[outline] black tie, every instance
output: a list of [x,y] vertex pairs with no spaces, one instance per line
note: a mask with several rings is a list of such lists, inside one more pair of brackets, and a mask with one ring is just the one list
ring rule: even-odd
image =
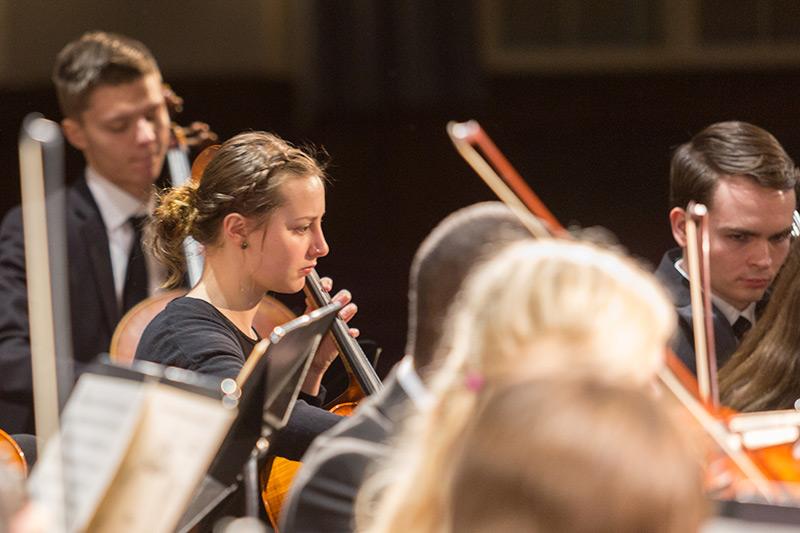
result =
[[135,305],[148,297],[148,279],[146,261],[141,245],[142,229],[147,216],[132,216],[128,221],[132,224],[134,231],[134,236],[127,264],[125,282],[123,294],[123,306],[122,310],[123,314]]
[[735,335],[737,340],[741,341],[743,337],[748,331],[751,327],[751,323],[748,319],[741,315],[735,322],[732,326]]

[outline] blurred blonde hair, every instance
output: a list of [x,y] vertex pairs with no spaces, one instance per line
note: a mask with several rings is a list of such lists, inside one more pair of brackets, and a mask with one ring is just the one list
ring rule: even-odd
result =
[[[675,327],[675,314],[666,294],[654,277],[629,258],[591,244],[558,240],[540,240],[513,244],[495,259],[473,273],[452,308],[447,334],[439,349],[448,352],[444,369],[435,388],[446,390],[451,380],[458,380],[473,371],[489,381],[496,375],[518,370],[522,365],[530,374],[582,373],[603,378],[641,383],[650,380],[663,362],[664,349]],[[546,347],[554,343],[558,344],[562,357],[546,357]]]
[[447,463],[483,393],[513,375],[553,379],[563,376],[589,376],[600,381],[640,386],[652,381],[663,360],[664,351],[675,325],[674,309],[654,277],[623,256],[590,244],[551,240],[515,243],[470,275],[450,312],[448,331],[435,359],[446,363],[431,379],[431,389],[438,400],[433,409],[409,420],[401,435],[411,451],[396,463],[402,472],[389,473],[368,482],[357,509],[362,521],[371,521],[369,507],[386,482],[391,483],[378,513],[374,531],[448,531],[443,513],[449,508],[448,495],[429,468]]
[[[587,533],[683,533],[697,531],[708,510],[703,491],[702,467],[696,449],[662,405],[640,388],[613,385],[590,379],[543,380],[537,379],[495,384],[482,393],[469,419],[465,421],[456,439],[446,438],[430,424],[417,444],[400,452],[435,452],[415,462],[420,469],[409,469],[406,455],[397,458],[408,478],[415,481],[414,491],[403,492],[404,486],[392,487],[379,511],[380,524],[370,531],[431,533],[438,532],[492,532],[517,531]],[[441,495],[428,501],[432,491]],[[436,462],[436,455],[448,459]]]

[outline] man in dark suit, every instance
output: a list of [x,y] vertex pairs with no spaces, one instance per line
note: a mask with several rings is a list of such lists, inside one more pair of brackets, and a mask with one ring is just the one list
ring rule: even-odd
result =
[[678,330],[672,346],[675,352],[692,371],[696,371],[693,329],[686,261],[686,207],[690,201],[705,204],[709,210],[710,272],[717,365],[722,366],[735,351],[742,337],[757,318],[765,302],[767,291],[788,255],[798,170],[779,142],[765,130],[745,122],[724,122],[711,125],[677,148],[673,155],[670,173],[670,220],[673,237],[680,247],[666,252],[655,274],[672,295],[678,316]]
[[487,202],[462,209],[452,214],[439,224],[419,247],[412,264],[409,282],[409,312],[406,350],[408,354],[396,367],[380,392],[363,403],[353,416],[319,436],[306,454],[281,515],[281,531],[285,533],[354,531],[353,506],[355,497],[371,466],[388,454],[387,442],[407,410],[420,407],[430,400],[424,384],[434,363],[436,346],[440,339],[448,309],[471,268],[494,255],[505,245],[531,235],[506,207],[496,202]]
[[[148,295],[158,283],[155,263],[143,254],[140,242],[141,219],[149,210],[153,184],[160,174],[169,142],[169,121],[160,71],[152,55],[142,43],[122,36],[94,31],[65,46],[57,58],[53,78],[63,116],[62,127],[67,140],[85,156],[86,173],[70,187],[67,196],[67,229],[73,351],[77,369],[108,348],[114,328],[124,312]],[[7,214],[0,228],[0,414],[0,427],[10,433],[33,433],[32,384],[21,210],[18,206]]]

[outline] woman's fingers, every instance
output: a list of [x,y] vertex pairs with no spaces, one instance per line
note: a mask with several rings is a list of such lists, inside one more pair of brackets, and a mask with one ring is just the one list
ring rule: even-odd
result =
[[336,298],[335,301],[343,304],[342,308],[339,312],[339,317],[343,319],[346,323],[355,316],[358,310],[357,304],[351,302],[351,297],[349,293],[348,293],[340,298]]
[[[333,280],[329,277],[324,277],[320,279],[322,287],[326,292],[330,293],[333,288]],[[311,297],[307,295],[305,299],[306,308],[306,312],[310,311],[318,307],[318,306]],[[347,302],[343,302],[344,306]]]
[[[358,312],[358,308],[356,304],[352,302],[352,295],[349,290],[343,289],[338,292],[332,297],[332,301],[342,304],[342,308],[339,312],[339,317],[343,319],[346,322],[352,319]],[[332,289],[333,283],[331,278],[326,277],[321,279],[323,287],[328,292]],[[313,303],[306,297],[307,311],[313,308]],[[351,333],[355,338],[358,334],[358,330],[356,329],[350,331]],[[351,332],[355,330],[355,335]]]
[[320,280],[321,283],[326,292],[330,292],[333,288],[333,282],[331,278],[329,277],[322,277]]

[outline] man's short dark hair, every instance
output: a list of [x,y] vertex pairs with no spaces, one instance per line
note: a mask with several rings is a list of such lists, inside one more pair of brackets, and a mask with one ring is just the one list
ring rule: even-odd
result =
[[87,33],[64,47],[58,55],[52,76],[62,114],[66,117],[78,117],[87,107],[90,94],[96,87],[106,85],[117,85],[131,82],[151,73],[161,74],[156,61],[145,45],[138,41],[118,34],[97,31]]
[[749,177],[762,187],[786,191],[795,188],[797,181],[797,167],[776,138],[764,129],[745,122],[730,121],[712,124],[697,134],[688,142],[679,146],[673,154],[670,172],[670,207],[684,208],[691,201],[705,204],[710,208],[713,194],[720,179],[735,176]]
[[494,256],[506,245],[522,239],[532,237],[530,233],[509,208],[499,202],[484,202],[463,208],[451,214],[438,224],[418,248],[410,269],[408,330],[406,351],[412,354],[418,371],[423,371],[430,364],[441,336],[448,309],[470,270]]

